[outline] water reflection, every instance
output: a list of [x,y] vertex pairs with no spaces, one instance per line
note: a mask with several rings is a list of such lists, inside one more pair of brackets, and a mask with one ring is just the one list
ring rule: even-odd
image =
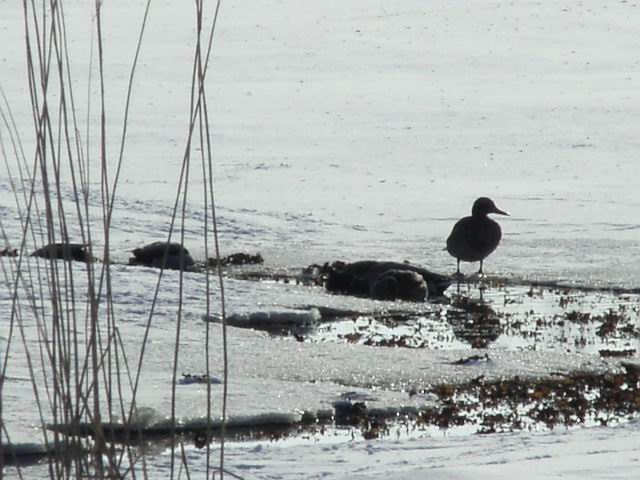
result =
[[446,320],[451,326],[454,334],[458,339],[467,343],[473,348],[486,348],[500,336],[502,329],[498,315],[495,311],[483,298],[477,299],[462,295],[454,295],[451,300],[451,305],[446,312]]

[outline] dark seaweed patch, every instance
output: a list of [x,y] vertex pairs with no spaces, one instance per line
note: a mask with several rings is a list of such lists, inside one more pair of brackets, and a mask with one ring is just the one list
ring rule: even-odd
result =
[[475,287],[468,286],[466,292],[452,295],[446,303],[432,304],[423,312],[400,311],[392,312],[350,312],[340,315],[320,309],[323,317],[317,329],[308,333],[304,341],[342,341],[380,347],[425,348],[494,348],[522,348],[569,352],[584,352],[598,354],[601,350],[622,351],[632,349],[640,337],[640,314],[637,306],[640,299],[636,294],[562,289],[505,286],[487,288],[481,300]]

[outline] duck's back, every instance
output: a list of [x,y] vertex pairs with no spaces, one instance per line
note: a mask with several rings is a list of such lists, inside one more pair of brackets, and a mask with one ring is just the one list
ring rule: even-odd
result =
[[479,217],[469,216],[461,219],[455,224],[451,233],[447,240],[447,250],[453,256],[461,260],[469,262],[476,262],[484,259],[496,249],[501,239],[501,229],[498,223],[487,217]]

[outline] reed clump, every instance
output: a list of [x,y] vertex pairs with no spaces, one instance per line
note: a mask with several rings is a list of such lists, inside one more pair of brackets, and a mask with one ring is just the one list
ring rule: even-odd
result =
[[[111,238],[120,176],[127,159],[126,150],[131,105],[134,99],[134,80],[139,59],[145,47],[145,31],[152,15],[152,4],[149,0],[140,14],[139,34],[132,50],[122,119],[117,121],[119,132],[108,131],[114,123],[107,107],[106,54],[105,31],[109,26],[103,15],[103,2],[96,0],[91,15],[91,54],[89,71],[81,76],[87,83],[86,105],[77,89],[70,45],[79,39],[69,38],[64,2],[53,0],[46,2],[23,2],[24,46],[32,130],[26,130],[14,116],[11,103],[2,90],[0,113],[0,142],[18,218],[14,224],[0,218],[2,282],[10,294],[0,317],[6,332],[0,367],[0,473],[6,460],[19,461],[20,451],[11,439],[12,421],[17,415],[5,401],[8,380],[16,372],[27,374],[34,404],[24,408],[37,409],[42,448],[50,478],[148,478],[149,460],[145,449],[134,446],[140,437],[138,393],[141,383],[148,338],[156,313],[156,304],[164,270],[159,271],[154,298],[149,306],[143,341],[133,358],[114,305]],[[220,259],[215,207],[212,145],[206,79],[220,4],[196,0],[193,19],[194,51],[184,149],[167,237],[184,243],[185,215],[190,195],[196,195],[206,206],[201,227],[205,253]],[[214,461],[211,445],[207,445],[206,470],[224,476],[224,432],[226,417],[227,365],[226,332],[223,279],[218,267],[216,284],[222,303],[224,363],[223,403],[212,406],[210,384],[206,396],[208,423],[222,432],[219,461]],[[175,335],[165,341],[171,347],[173,368],[171,425],[177,425],[175,388],[180,351],[184,278],[180,270]],[[190,472],[185,450],[175,429],[171,449],[171,478]],[[203,172],[202,191],[191,192],[189,178],[195,168]],[[209,300],[217,271],[207,271],[207,316],[214,307]],[[210,376],[209,353],[212,335],[207,324],[205,343],[206,377]],[[87,253],[80,259],[71,256],[73,241]],[[125,437],[115,439],[109,426],[118,424]],[[27,467],[16,467],[21,478],[31,477]],[[112,136],[119,136],[118,149],[108,149]],[[44,247],[47,254],[34,256],[29,254]],[[60,245],[61,257],[52,251],[54,245]],[[88,429],[90,435],[80,435],[81,429]]]

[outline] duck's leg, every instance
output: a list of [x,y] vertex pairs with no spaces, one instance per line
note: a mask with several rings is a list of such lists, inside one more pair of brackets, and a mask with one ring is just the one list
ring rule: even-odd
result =
[[453,279],[458,281],[459,282],[464,279],[464,275],[460,272],[460,259],[457,259],[457,270],[455,274],[454,276],[453,274]]
[[480,267],[478,272],[477,273],[479,276],[483,276],[484,275],[483,270],[483,260],[480,260]]

